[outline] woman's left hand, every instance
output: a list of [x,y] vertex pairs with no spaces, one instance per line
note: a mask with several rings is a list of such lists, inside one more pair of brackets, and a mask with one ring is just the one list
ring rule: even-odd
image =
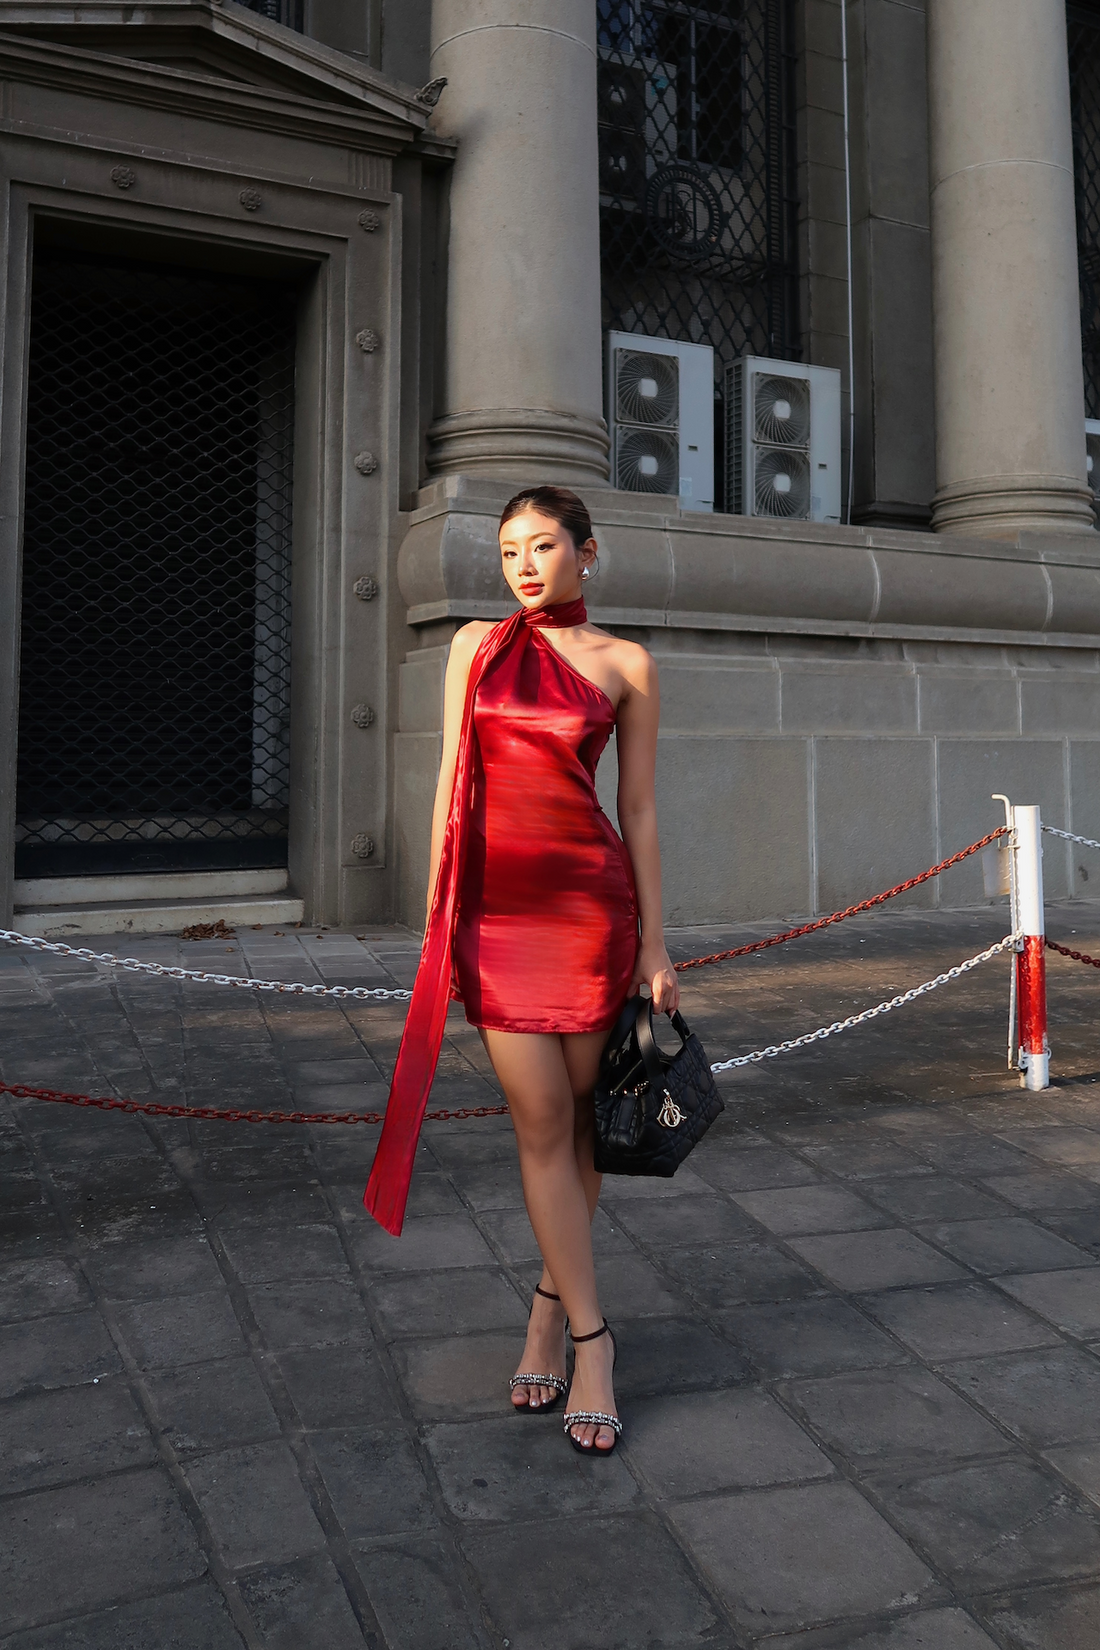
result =
[[648,985],[651,991],[654,1009],[660,1013],[670,1013],[679,1007],[680,993],[678,979],[663,942],[647,944],[644,940],[639,949],[632,986]]

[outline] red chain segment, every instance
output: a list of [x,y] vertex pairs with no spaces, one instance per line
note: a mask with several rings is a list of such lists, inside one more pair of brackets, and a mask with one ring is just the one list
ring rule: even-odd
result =
[[[0,1082],[0,1091],[18,1098],[32,1098],[109,1111],[187,1119],[241,1121],[256,1123],[378,1124],[383,1121],[384,1113],[319,1113],[245,1110],[169,1105],[108,1097],[92,1097]],[[507,1106],[442,1110],[426,1113],[426,1120],[458,1120],[504,1115],[509,1111]]]
[[933,878],[1008,833],[1006,827],[1001,827],[937,865],[893,888],[864,901],[800,927],[740,947],[707,956],[676,963],[673,969],[680,972],[757,952],[816,931],[871,909]]
[[1062,955],[1085,964],[1100,968],[1100,959],[1093,957],[1081,952],[1062,946],[1046,936],[1045,941],[1046,947]]

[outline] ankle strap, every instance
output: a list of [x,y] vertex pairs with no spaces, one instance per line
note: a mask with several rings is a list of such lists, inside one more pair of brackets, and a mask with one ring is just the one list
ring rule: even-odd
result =
[[549,1293],[536,1284],[534,1292],[543,1298],[553,1301],[560,1301],[560,1295]]
[[578,1336],[574,1334],[571,1337],[575,1345],[590,1341],[610,1333],[609,1326],[605,1318],[601,1328],[589,1334]]

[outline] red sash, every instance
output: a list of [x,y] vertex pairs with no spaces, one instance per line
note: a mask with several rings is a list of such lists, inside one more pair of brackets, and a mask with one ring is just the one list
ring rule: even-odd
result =
[[486,633],[474,656],[467,684],[452,793],[434,893],[415,983],[389,1094],[384,1125],[364,1195],[364,1205],[381,1226],[395,1236],[401,1233],[417,1144],[443,1038],[452,978],[452,951],[458,895],[464,863],[474,764],[473,708],[478,685],[493,661],[509,647],[526,647],[532,628],[569,628],[586,622],[587,614],[582,597],[574,601],[533,610],[521,610]]

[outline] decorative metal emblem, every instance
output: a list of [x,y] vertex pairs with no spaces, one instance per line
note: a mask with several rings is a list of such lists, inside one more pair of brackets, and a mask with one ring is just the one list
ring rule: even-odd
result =
[[361,475],[366,476],[374,472],[378,466],[378,459],[371,451],[364,451],[357,454],[353,461],[354,467]]
[[111,169],[110,178],[115,186],[122,190],[127,190],[135,186],[137,182],[137,174],[129,167],[120,165]]
[[358,216],[358,222],[361,229],[368,233],[375,233],[381,226],[382,220],[378,213],[370,210],[364,210]]
[[684,1121],[685,1115],[672,1098],[671,1094],[666,1089],[663,1103],[658,1114],[658,1121],[664,1128],[676,1128]]
[[351,710],[351,719],[354,725],[362,729],[370,728],[375,718],[375,714],[372,707],[366,704],[360,703]]
[[256,188],[246,187],[239,192],[239,202],[244,209],[249,212],[256,212],[262,204],[263,197]]
[[706,258],[718,248],[724,226],[724,216],[718,194],[707,177],[694,166],[678,162],[661,167],[651,178],[646,194],[646,214],[655,239],[668,251],[687,259]]
[[369,328],[363,328],[355,334],[355,342],[364,353],[374,353],[378,348],[381,342],[381,338],[378,332]]
[[368,858],[375,852],[375,844],[373,838],[365,833],[358,833],[353,837],[350,845],[351,853],[356,857],[362,859]]
[[355,580],[352,587],[354,595],[365,603],[375,599],[379,592],[379,587],[375,580],[367,575]]

